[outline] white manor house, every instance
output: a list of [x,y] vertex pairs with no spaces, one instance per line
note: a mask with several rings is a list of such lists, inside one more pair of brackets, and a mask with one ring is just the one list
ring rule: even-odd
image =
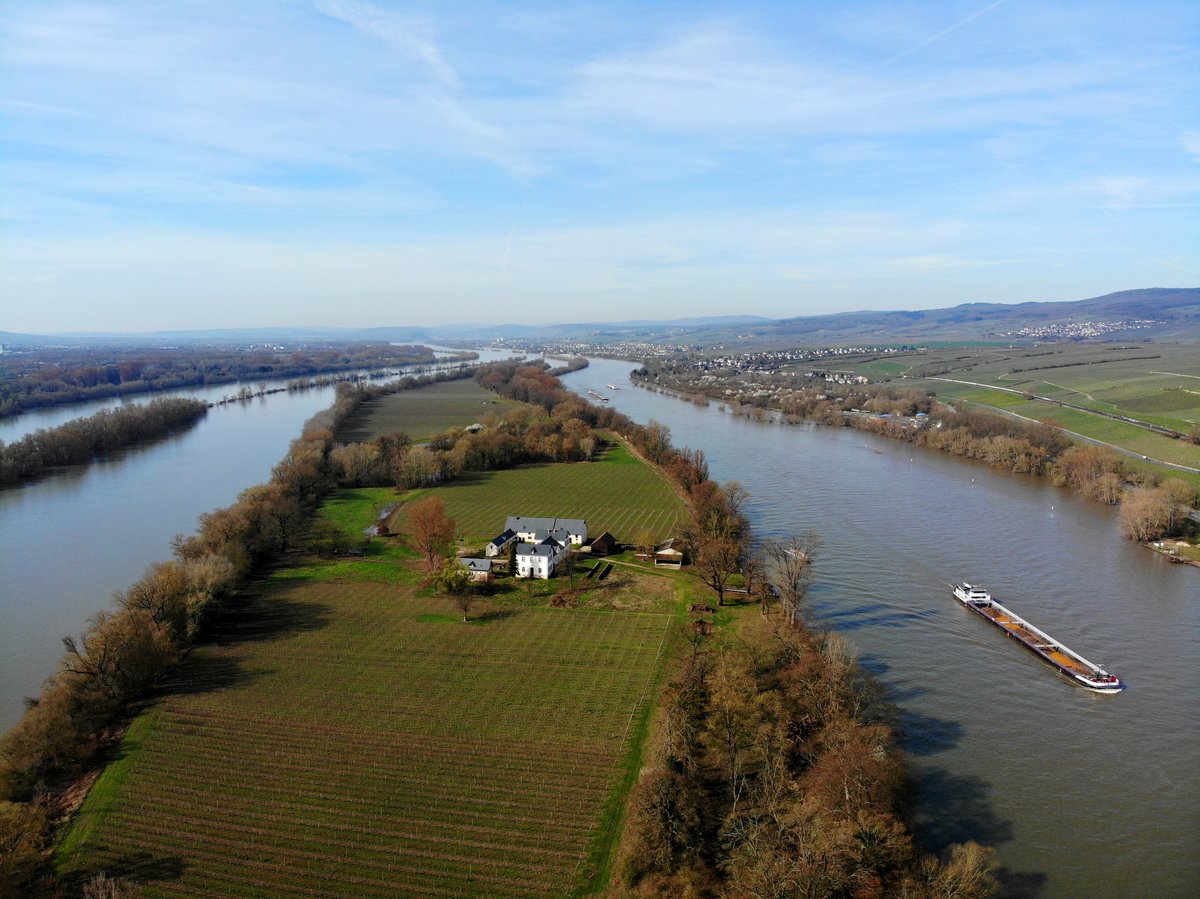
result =
[[586,521],[581,519],[511,516],[507,519],[504,531],[492,540],[485,549],[486,557],[496,557],[516,541],[515,567],[514,576],[548,579],[572,548],[582,546],[587,540],[588,530]]

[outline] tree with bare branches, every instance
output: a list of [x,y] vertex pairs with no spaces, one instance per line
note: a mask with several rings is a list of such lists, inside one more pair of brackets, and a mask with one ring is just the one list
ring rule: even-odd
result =
[[703,534],[696,542],[695,569],[703,582],[718,594],[718,605],[723,606],[725,589],[729,580],[738,569],[742,548],[738,541],[728,537]]
[[807,531],[801,535],[782,540],[767,541],[764,545],[764,551],[769,559],[787,622],[792,625],[797,621],[806,598],[812,563],[820,544],[820,537],[814,531]]
[[455,521],[446,515],[444,505],[439,497],[429,497],[412,505],[409,511],[409,527],[414,547],[425,559],[427,568],[432,575],[439,568],[441,560],[449,556],[453,550],[456,531]]

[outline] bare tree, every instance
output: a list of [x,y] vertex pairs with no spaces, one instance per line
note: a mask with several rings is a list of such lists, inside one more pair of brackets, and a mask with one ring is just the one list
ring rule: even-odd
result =
[[569,550],[561,561],[560,566],[563,573],[567,574],[570,592],[574,592],[575,588],[575,580],[578,569],[579,559],[579,553],[573,550]]
[[454,520],[446,516],[443,502],[438,497],[430,497],[413,504],[409,511],[409,526],[414,546],[424,557],[428,570],[432,573],[437,570],[440,560],[450,555],[454,545],[456,528]]
[[767,610],[767,599],[769,592],[767,585],[763,580],[766,567],[766,560],[761,547],[753,547],[743,551],[741,570],[747,592],[752,598],[757,593],[761,594],[764,614]]
[[764,550],[771,563],[776,584],[788,623],[796,623],[805,600],[814,556],[820,545],[820,538],[814,531],[807,531],[803,534],[786,539],[769,541],[764,544]]
[[1160,488],[1136,488],[1126,492],[1121,503],[1119,514],[1123,534],[1126,538],[1143,542],[1159,539],[1168,533],[1174,514],[1175,504],[1170,495]]
[[704,535],[700,539],[696,548],[695,568],[704,583],[718,593],[718,605],[724,606],[724,593],[729,579],[738,569],[742,547],[738,542],[727,537]]

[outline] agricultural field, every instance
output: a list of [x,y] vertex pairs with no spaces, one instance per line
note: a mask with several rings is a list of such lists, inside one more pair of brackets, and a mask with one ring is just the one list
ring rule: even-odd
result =
[[[1062,427],[1149,458],[1200,469],[1200,448],[1107,416],[1118,415],[1186,434],[1200,422],[1200,353],[1195,346],[1168,344],[1129,345],[1088,344],[980,349],[958,348],[933,351],[893,384],[931,390],[950,403],[957,398],[1010,411],[1036,420],[1048,419]],[[1058,403],[1068,403],[1081,409],[1065,408]]]
[[[636,777],[650,711],[681,608],[698,597],[699,583],[688,573],[661,572],[619,557],[604,584],[581,577],[565,608],[551,605],[570,586],[567,578],[524,583],[501,578],[491,595],[477,598],[469,618],[424,583],[424,573],[402,535],[372,538],[361,557],[295,556],[252,587],[132,724],[117,754],[97,781],[56,854],[61,870],[82,880],[98,870],[143,882],[146,895],[560,896],[596,893],[606,885],[627,791]],[[604,498],[589,506],[586,493],[596,476],[625,499],[610,515],[640,522],[639,507],[663,520],[683,514],[678,499],[655,471],[615,446],[603,462],[533,467],[458,486],[450,511],[495,505],[506,510],[533,482],[492,478],[527,471],[581,508],[521,507],[526,514],[585,514],[603,523]],[[361,489],[335,492],[318,514],[358,536],[396,496],[391,490]]]
[[465,625],[447,602],[376,584],[280,581],[268,583],[212,644],[196,654],[143,719],[126,750],[130,758],[106,810],[85,808],[80,824],[92,832],[72,854],[73,865],[146,876],[161,895],[278,895],[312,891],[316,895],[562,895],[594,875],[606,803],[617,791],[637,724],[656,682],[670,615],[541,608],[507,608]]
[[[484,544],[502,530],[508,515],[584,518],[593,537],[610,530],[619,542],[632,542],[645,530],[662,539],[677,533],[685,518],[684,506],[668,482],[657,471],[635,459],[623,445],[615,444],[597,462],[541,464],[494,472],[472,473],[431,490],[413,491],[402,498],[407,502],[433,493],[441,498],[468,546]],[[406,519],[403,505],[392,519],[392,529],[403,530]]]
[[337,437],[344,442],[360,442],[373,440],[386,434],[402,432],[419,444],[440,432],[455,427],[465,427],[482,419],[489,411],[497,415],[519,404],[484,389],[469,378],[437,383],[414,390],[403,391],[365,403],[351,415]]

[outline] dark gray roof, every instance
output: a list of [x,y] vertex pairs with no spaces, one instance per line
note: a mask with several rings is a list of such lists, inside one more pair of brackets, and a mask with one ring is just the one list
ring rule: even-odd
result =
[[491,544],[499,546],[515,537],[515,531],[509,528],[499,535],[490,541]]
[[550,557],[556,554],[559,548],[557,542],[544,542],[539,544],[523,543],[518,544],[517,549],[517,555],[520,556]]
[[586,520],[580,519],[517,516],[510,516],[506,522],[506,528],[520,532],[551,533],[559,529],[565,529],[570,533],[586,535],[587,531],[587,525]]
[[469,558],[461,558],[459,563],[470,571],[489,572],[492,570],[493,564],[492,559]]

